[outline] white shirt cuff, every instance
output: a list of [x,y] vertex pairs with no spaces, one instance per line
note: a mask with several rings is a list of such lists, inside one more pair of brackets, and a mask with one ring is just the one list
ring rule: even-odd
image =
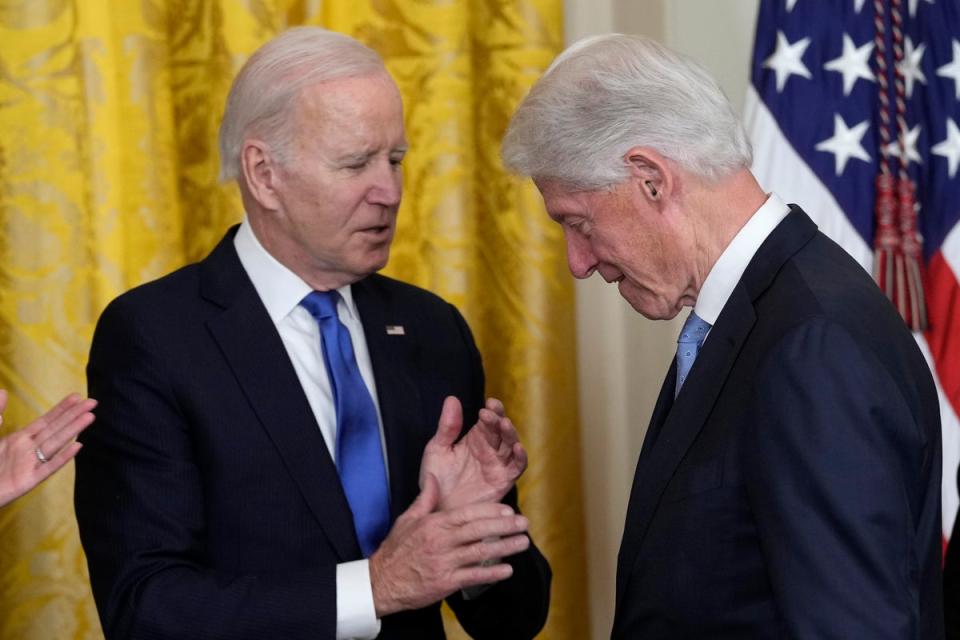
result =
[[366,559],[338,564],[336,576],[337,592],[337,619],[336,640],[373,639],[379,634],[382,622],[376,617],[369,571],[369,561]]

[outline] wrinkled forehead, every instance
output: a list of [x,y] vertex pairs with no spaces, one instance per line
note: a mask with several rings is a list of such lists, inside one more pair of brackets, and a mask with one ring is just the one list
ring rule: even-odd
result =
[[588,205],[586,192],[576,190],[569,186],[557,181],[541,179],[535,179],[534,182],[541,194],[548,215],[559,222],[564,216],[583,215],[586,211]]
[[348,152],[405,149],[407,144],[404,127],[402,102],[396,84],[386,72],[341,78],[313,84],[304,88],[291,115],[300,145],[311,147],[322,141],[325,148],[339,152]]
[[402,115],[402,101],[398,87],[390,75],[385,70],[362,75],[348,76],[309,84],[301,89],[295,99],[295,107],[297,111],[315,117],[321,115],[358,115],[370,111],[380,114],[398,113]]
[[533,178],[533,182],[544,198],[559,198],[567,196],[574,192],[573,188],[559,181],[545,178]]

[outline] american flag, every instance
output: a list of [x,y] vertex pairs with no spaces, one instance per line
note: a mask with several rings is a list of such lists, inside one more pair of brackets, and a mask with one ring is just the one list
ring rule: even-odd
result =
[[[960,454],[960,158],[960,1],[950,0],[761,0],[745,115],[754,150],[754,172],[764,188],[802,206],[824,232],[849,251],[871,273],[874,261],[876,180],[884,153],[894,168],[902,166],[916,186],[917,225],[921,236],[928,329],[914,334],[931,367],[938,386],[943,433],[943,541],[948,541],[958,510],[957,471]],[[890,137],[882,136],[881,86],[886,83]],[[896,105],[898,78],[901,102],[899,123]]]

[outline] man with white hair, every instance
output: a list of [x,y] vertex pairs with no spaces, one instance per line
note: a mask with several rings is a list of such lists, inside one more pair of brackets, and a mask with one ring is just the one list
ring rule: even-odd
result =
[[921,353],[895,310],[862,268],[822,234],[801,209],[763,191],[750,172],[751,150],[735,114],[718,86],[700,66],[648,39],[610,34],[578,43],[560,55],[518,108],[502,145],[505,165],[536,182],[550,217],[563,227],[571,273],[581,279],[599,271],[642,316],[666,320],[691,307],[652,417],[639,458],[619,554],[613,638],[864,638],[937,639],[944,634],[940,579],[940,426],[936,390]]
[[[77,471],[75,504],[96,603],[107,638],[222,638],[226,639],[443,638],[439,603],[445,599],[474,638],[532,638],[544,624],[549,600],[550,568],[526,535],[528,521],[517,513],[516,480],[526,467],[526,455],[500,402],[483,399],[484,371],[468,327],[456,309],[427,291],[375,274],[387,261],[401,195],[401,162],[407,149],[400,96],[379,55],[351,38],[315,27],[288,30],[258,50],[241,70],[231,89],[221,129],[222,176],[238,181],[246,216],[206,259],[118,297],[103,313],[95,334],[88,367],[89,387],[100,400],[97,429],[84,438],[85,453]],[[479,421],[459,440],[464,414]]]

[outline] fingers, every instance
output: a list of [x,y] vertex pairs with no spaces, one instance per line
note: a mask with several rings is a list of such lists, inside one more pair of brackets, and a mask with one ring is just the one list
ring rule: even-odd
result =
[[35,437],[48,426],[59,420],[67,410],[81,402],[81,398],[79,394],[72,392],[59,401],[56,405],[24,427],[23,431]]
[[478,565],[462,568],[455,572],[454,577],[462,589],[480,585],[493,584],[510,578],[513,574],[513,567],[505,562],[488,566],[482,566]]
[[460,548],[457,555],[457,561],[461,566],[468,567],[481,564],[485,562],[494,561],[520,553],[530,547],[530,538],[523,533],[505,538],[488,538]]
[[514,516],[514,510],[508,505],[502,504],[498,502],[484,502],[464,506],[450,511],[444,512],[445,525],[453,527],[462,526],[478,520],[500,518],[508,518]]
[[436,434],[433,439],[433,443],[446,448],[453,446],[462,429],[463,419],[462,407],[458,399],[453,396],[448,396],[444,402]]
[[513,448],[513,445],[519,442],[519,435],[515,427],[509,418],[504,417],[500,420],[499,427],[500,427],[499,434],[503,444],[505,445],[508,451]]
[[50,457],[66,444],[74,439],[79,433],[93,422],[94,416],[90,412],[96,405],[96,401],[91,399],[82,399],[75,394],[71,394],[46,414],[29,425],[24,429],[42,449]]
[[[475,564],[492,561],[521,552],[529,546],[529,539],[526,534],[530,523],[524,516],[517,514],[508,506],[496,503],[485,503],[463,508],[451,513],[435,513],[419,522],[418,526],[425,536],[421,549],[432,556],[451,571]],[[441,570],[437,575],[445,575],[449,571]]]
[[513,445],[513,454],[518,460],[522,461],[523,467],[526,468],[528,460],[527,454],[524,447],[521,443],[518,442]]
[[34,436],[34,440],[45,454],[49,457],[58,452],[66,445],[71,442],[87,427],[94,421],[94,416],[89,410],[97,404],[92,400],[86,400],[71,407],[60,416],[55,423],[49,425]]
[[517,477],[519,477],[528,466],[528,459],[526,451],[521,444],[518,442],[513,445],[512,452],[512,459],[511,463],[515,470]]
[[68,462],[75,457],[82,447],[82,444],[78,442],[73,442],[68,446],[63,448],[56,453],[56,455],[49,457],[47,463],[43,463],[38,465],[35,470],[33,480],[30,489],[34,487],[45,480],[61,468]]
[[[0,414],[5,410],[7,402],[8,395],[5,389],[0,389]],[[0,415],[0,424],[2,424],[2,419],[3,421],[2,415]]]
[[474,427],[474,430],[478,431],[491,448],[495,451],[499,449],[502,439],[500,434],[501,428],[500,423],[503,418],[494,411],[484,408],[479,411],[478,421]]
[[499,399],[491,397],[486,400],[485,408],[491,411],[501,417],[505,417],[505,409],[503,403]]
[[430,507],[436,505],[439,486],[435,476],[427,473],[423,479],[423,490],[414,503],[398,520],[380,547],[371,557],[369,564],[375,611],[381,616],[403,609],[419,608],[435,602],[464,587],[494,583],[511,577],[513,569],[499,559],[524,551],[530,543],[525,533],[529,524],[526,518],[516,514],[509,506],[491,502],[472,505],[447,512],[432,512]]
[[[512,515],[476,520],[460,526],[452,530],[451,540],[459,546],[475,546],[478,542],[491,540],[506,539],[524,534],[528,530],[529,524],[528,519],[521,515]],[[487,557],[501,557],[508,554],[498,551],[499,555],[494,554]]]
[[510,463],[518,451],[524,461],[523,468],[525,468],[526,455],[521,446],[519,450],[516,448],[520,445],[518,432],[510,419],[506,417],[502,417],[487,409],[482,409],[480,413],[480,420],[475,428],[479,427],[479,431],[501,462]]

